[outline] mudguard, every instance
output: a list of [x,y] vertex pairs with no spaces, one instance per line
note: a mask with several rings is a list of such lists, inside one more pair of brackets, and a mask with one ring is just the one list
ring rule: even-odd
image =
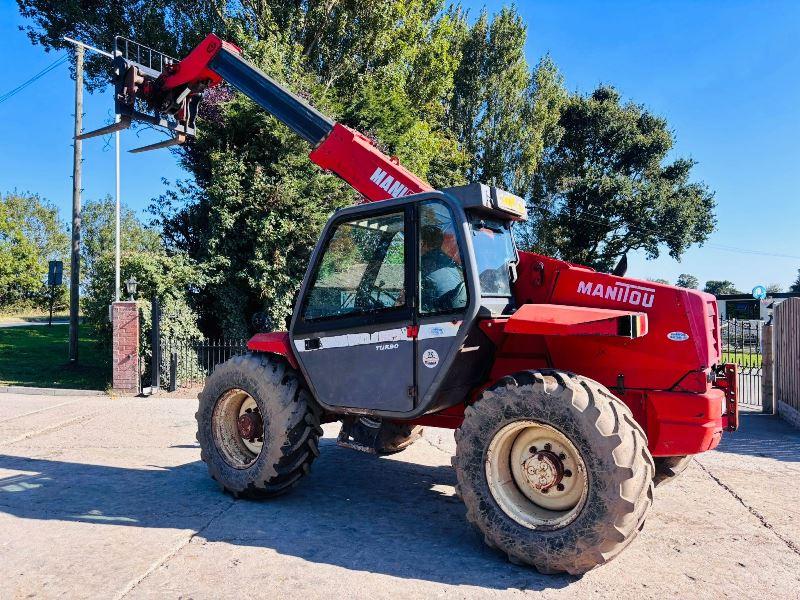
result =
[[288,332],[273,332],[269,333],[260,333],[255,335],[248,341],[247,346],[249,350],[256,352],[264,352],[283,356],[294,369],[298,369],[299,367],[290,345]]

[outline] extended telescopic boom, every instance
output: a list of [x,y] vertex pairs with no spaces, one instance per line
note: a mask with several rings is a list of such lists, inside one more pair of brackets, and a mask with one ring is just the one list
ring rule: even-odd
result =
[[[144,121],[176,131],[175,139],[138,150],[149,150],[179,143],[194,135],[194,119],[204,90],[225,81],[254,101],[314,147],[308,158],[320,167],[339,176],[371,202],[431,190],[431,186],[401,165],[395,157],[389,157],[379,151],[367,137],[327,117],[244,59],[238,47],[210,34],[180,62],[125,39],[123,52],[118,38],[116,57],[116,106],[121,123],[85,134],[81,138],[91,137],[129,126],[133,120]],[[147,114],[137,110],[143,101],[155,114]],[[157,68],[152,64],[154,52],[158,61]],[[129,50],[134,43],[136,52]]]

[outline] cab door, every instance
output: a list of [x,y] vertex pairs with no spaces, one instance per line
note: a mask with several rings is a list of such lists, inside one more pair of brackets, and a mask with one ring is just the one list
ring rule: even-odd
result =
[[326,227],[326,243],[315,257],[314,266],[296,311],[291,334],[298,361],[317,399],[325,405],[397,412],[410,412],[414,405],[414,340],[409,329],[415,323],[410,299],[414,299],[410,233],[410,209],[407,205],[394,208],[346,216]]

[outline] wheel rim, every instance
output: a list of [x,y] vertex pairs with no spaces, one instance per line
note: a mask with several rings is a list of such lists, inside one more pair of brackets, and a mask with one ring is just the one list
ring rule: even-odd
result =
[[498,431],[490,442],[485,465],[487,478],[492,495],[505,513],[515,521],[531,529],[555,529],[566,526],[577,517],[584,505],[588,489],[588,477],[584,462],[579,452],[566,435],[551,426],[534,421],[525,420],[508,424]]
[[224,460],[232,467],[242,469],[247,468],[255,462],[263,447],[263,423],[257,403],[252,396],[240,389],[233,389],[228,391],[217,400],[212,417],[212,429],[215,446],[220,452]]

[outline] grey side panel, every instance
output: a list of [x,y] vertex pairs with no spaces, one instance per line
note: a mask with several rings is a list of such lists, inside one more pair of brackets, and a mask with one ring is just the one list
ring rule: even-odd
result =
[[[449,355],[455,350],[454,345],[456,337],[442,337],[438,338],[421,339],[418,341],[417,364],[416,369],[417,375],[419,395],[422,399],[426,396],[437,377],[441,375],[443,370],[448,362]],[[436,360],[429,360],[433,355]]]
[[435,398],[427,409],[434,411],[443,409],[466,401],[471,391],[486,381],[492,366],[496,349],[488,337],[483,334],[476,321],[470,329],[464,342],[458,350],[453,362],[444,379],[438,387]]
[[413,410],[413,397],[407,392],[414,383],[413,376],[414,345],[412,340],[363,344],[346,347],[327,348],[298,352],[298,358],[307,372],[313,374],[312,381],[319,400],[331,406],[401,412],[407,412]]

